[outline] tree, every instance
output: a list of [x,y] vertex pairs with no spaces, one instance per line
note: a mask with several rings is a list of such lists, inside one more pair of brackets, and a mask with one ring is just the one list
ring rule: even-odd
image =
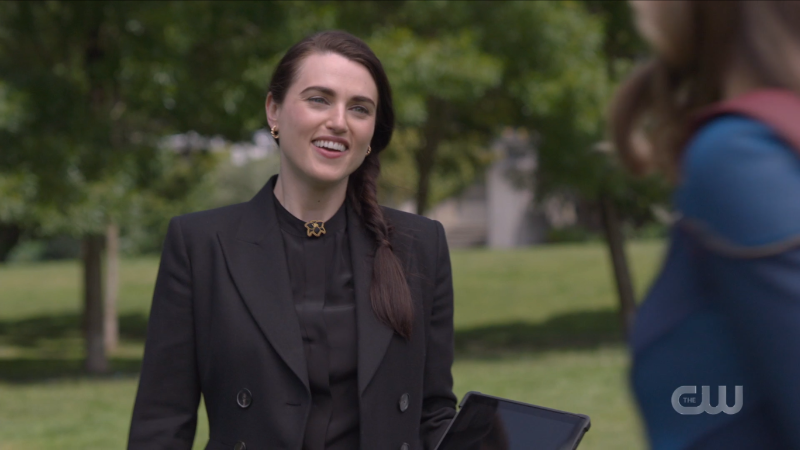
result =
[[[107,370],[104,342],[102,271],[103,235],[120,223],[121,214],[137,203],[180,201],[208,168],[208,156],[199,151],[174,156],[179,164],[184,159],[185,171],[163,179],[161,136],[193,129],[238,139],[262,125],[251,113],[263,100],[262,87],[243,79],[253,57],[266,59],[274,54],[270,40],[251,40],[257,21],[281,11],[265,3],[241,3],[234,9],[215,3],[81,2],[10,2],[0,4],[0,81],[7,104],[12,103],[19,114],[14,120],[0,120],[0,140],[5,144],[0,156],[0,173],[5,177],[25,177],[31,183],[32,219],[46,234],[67,232],[82,237],[85,299],[84,318],[87,347],[87,370],[96,374]],[[239,108],[250,100],[248,109]]]
[[[605,174],[594,189],[599,207],[614,272],[620,305],[620,314],[624,331],[629,332],[636,310],[636,303],[632,279],[624,247],[622,221],[634,221],[639,225],[655,221],[653,206],[667,202],[669,187],[663,178],[656,176],[640,179],[634,178],[624,170],[613,157],[612,147],[604,143],[595,148],[605,149],[607,158],[604,162]],[[644,43],[639,37],[634,27],[629,6],[623,3],[611,1],[585,1],[585,5],[590,12],[601,18],[603,25],[603,49],[607,76],[615,84],[619,82],[621,77],[631,68],[636,58],[643,54],[646,50]]]
[[[593,150],[603,138],[603,111],[617,76],[632,59],[632,30],[624,16],[627,7],[610,2],[323,2],[0,2],[0,164],[0,197],[16,199],[5,210],[0,204],[0,255],[23,227],[36,227],[42,233],[68,232],[84,239],[87,304],[85,316],[96,337],[100,288],[101,238],[113,244],[116,228],[152,227],[189,205],[191,193],[217,161],[202,149],[164,150],[163,136],[191,131],[232,141],[247,139],[265,124],[263,105],[270,74],[285,50],[300,38],[320,29],[343,28],[367,40],[386,66],[394,86],[399,125],[391,150],[384,158],[384,192],[396,200],[413,197],[421,214],[433,203],[455,193],[473,181],[492,158],[487,144],[505,126],[523,127],[541,134],[537,191],[543,193],[567,189],[619,211],[623,217],[646,217],[650,199],[631,192],[633,184],[606,157]],[[19,196],[9,186],[25,186]],[[90,343],[92,353],[104,348]]]
[[399,122],[397,143],[387,157],[389,166],[413,177],[394,177],[406,192],[411,191],[421,214],[431,202],[453,194],[471,183],[492,158],[487,145],[505,126],[522,126],[539,131],[544,136],[547,155],[543,161],[547,172],[563,169],[557,166],[567,159],[549,156],[568,148],[588,148],[600,131],[602,108],[610,90],[610,84],[602,68],[601,23],[576,2],[513,2],[503,3],[477,1],[473,2],[393,2],[387,7],[359,4],[357,15],[346,4],[337,10],[338,21],[368,40],[387,67],[395,91]]
[[[431,180],[435,167],[441,175],[458,168],[460,162],[469,161],[473,167],[481,162],[482,143],[487,140],[487,135],[469,128],[459,113],[482,97],[490,89],[498,85],[501,74],[501,61],[480,51],[469,33],[462,30],[434,38],[422,39],[406,28],[388,28],[377,33],[370,38],[370,44],[379,56],[386,55],[383,60],[395,90],[399,129],[403,132],[416,134],[416,145],[411,147],[416,177],[415,201],[418,214],[423,214],[428,208],[431,197]],[[443,151],[447,143],[460,142],[462,151],[456,158],[450,158]],[[395,146],[394,150],[398,153],[403,150]]]
[[[569,191],[595,204],[600,212],[612,262],[620,303],[620,314],[624,329],[628,328],[635,310],[633,288],[624,248],[623,221],[633,221],[639,224],[653,221],[652,204],[665,201],[667,189],[664,180],[656,178],[637,180],[626,174],[608,153],[600,151],[605,134],[605,110],[616,83],[644,48],[633,28],[627,4],[619,2],[513,2],[500,4],[489,2],[435,2],[404,4],[396,10],[395,24],[402,23],[416,34],[429,39],[456,36],[461,32],[469,36],[473,54],[490,56],[495,64],[502,68],[500,82],[491,84],[465,103],[455,103],[458,114],[449,116],[440,103],[431,102],[418,109],[427,112],[429,120],[419,126],[424,130],[440,132],[448,126],[435,123],[441,116],[461,130],[475,130],[476,142],[484,142],[503,125],[520,126],[536,132],[539,138],[535,189],[540,197],[552,192]],[[425,183],[417,186],[418,204],[426,197]],[[470,63],[469,70],[481,71],[483,67],[476,61]],[[419,139],[421,148],[437,139]],[[440,61],[452,60],[453,54],[441,54]],[[460,161],[469,160],[468,152],[462,152]],[[422,179],[424,165],[418,164],[417,169]],[[437,153],[417,151],[417,155],[429,155]]]

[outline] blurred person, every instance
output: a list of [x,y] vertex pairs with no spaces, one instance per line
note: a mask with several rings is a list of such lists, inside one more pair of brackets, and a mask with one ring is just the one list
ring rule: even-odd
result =
[[395,119],[389,82],[379,60],[363,41],[345,32],[329,31],[312,35],[291,47],[274,70],[266,102],[267,119],[281,152],[280,170],[250,202],[173,218],[169,225],[154,293],[142,369],[129,437],[129,449],[191,449],[201,393],[208,413],[210,440],[205,449],[348,449],[432,449],[456,412],[451,373],[453,354],[453,297],[449,253],[441,223],[377,205],[376,182],[380,169],[379,154],[389,145]]
[[612,133],[623,162],[635,172],[664,171],[676,182],[674,205],[678,213],[672,229],[666,261],[636,317],[631,336],[633,356],[631,380],[653,449],[800,449],[800,209],[800,2],[792,1],[631,1],[639,32],[656,54],[620,86],[611,110]]

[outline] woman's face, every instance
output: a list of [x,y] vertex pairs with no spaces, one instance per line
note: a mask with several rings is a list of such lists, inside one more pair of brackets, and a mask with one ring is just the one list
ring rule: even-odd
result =
[[680,56],[684,52],[682,47],[686,44],[686,40],[692,38],[687,34],[691,28],[689,23],[691,6],[687,0],[630,0],[629,3],[633,11],[636,28],[642,37],[660,57],[672,62],[681,63]]
[[377,87],[369,71],[363,66],[340,55],[332,53],[312,53],[301,62],[295,80],[287,92],[282,104],[277,104],[270,93],[267,98],[266,109],[270,126],[277,126],[282,157],[281,170],[292,171],[292,176],[313,186],[324,186],[342,182],[362,164],[374,132],[378,99]]

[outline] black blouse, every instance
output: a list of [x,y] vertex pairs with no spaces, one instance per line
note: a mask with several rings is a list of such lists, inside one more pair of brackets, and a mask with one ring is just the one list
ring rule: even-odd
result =
[[352,267],[347,230],[346,210],[345,203],[324,225],[326,233],[319,236],[308,236],[305,222],[295,217],[282,206],[273,193],[273,197],[283,238],[295,308],[299,319],[308,370],[308,376],[312,397],[312,405],[303,440],[303,450],[351,450],[359,447],[359,406],[357,376],[357,330]]

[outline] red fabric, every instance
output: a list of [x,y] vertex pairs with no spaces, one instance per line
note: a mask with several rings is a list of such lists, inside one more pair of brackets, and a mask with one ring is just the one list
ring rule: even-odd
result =
[[764,89],[751,92],[727,101],[720,102],[711,106],[700,112],[695,121],[693,129],[698,130],[703,124],[716,117],[725,114],[738,114],[746,116],[764,123],[770,127],[790,145],[800,155],[800,96],[791,90],[771,89]]

